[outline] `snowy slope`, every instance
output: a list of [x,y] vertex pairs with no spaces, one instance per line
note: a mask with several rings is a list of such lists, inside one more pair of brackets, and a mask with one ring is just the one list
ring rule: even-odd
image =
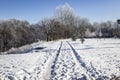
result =
[[[0,55],[0,80],[97,80],[95,79],[102,80],[108,80],[114,77],[119,77],[120,75],[120,51],[119,53],[120,45],[120,40],[118,39],[104,39],[106,40],[100,39],[102,40],[94,39],[86,39],[84,44],[82,44],[81,45],[80,40],[74,41],[72,41],[69,39],[65,40],[63,40],[47,42],[42,42],[36,43],[31,47],[33,48],[30,52],[19,54]],[[41,47],[43,47],[43,49],[38,49]]]

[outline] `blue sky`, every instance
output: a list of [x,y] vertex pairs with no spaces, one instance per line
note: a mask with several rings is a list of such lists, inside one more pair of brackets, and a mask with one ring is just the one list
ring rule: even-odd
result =
[[73,7],[76,14],[83,17],[87,17],[88,18],[90,22],[100,22],[109,20],[114,21],[119,18],[120,18],[120,0],[0,0],[0,20],[10,19],[13,18],[22,20],[26,20],[30,22],[31,23],[36,23],[41,20],[41,19],[50,17],[54,15],[55,9],[57,6],[62,5],[66,3],[67,3],[72,7]]

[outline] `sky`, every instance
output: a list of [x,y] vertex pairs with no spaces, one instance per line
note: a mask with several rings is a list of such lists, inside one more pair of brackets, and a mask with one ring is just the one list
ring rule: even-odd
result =
[[115,21],[120,18],[120,0],[0,0],[0,20],[13,19],[26,20],[32,24],[36,23],[45,18],[48,18],[53,16],[55,12],[56,7],[60,5],[65,5],[63,4],[68,3],[74,10],[75,14],[83,17],[87,17],[88,18],[90,22],[101,22],[110,20],[111,21]]

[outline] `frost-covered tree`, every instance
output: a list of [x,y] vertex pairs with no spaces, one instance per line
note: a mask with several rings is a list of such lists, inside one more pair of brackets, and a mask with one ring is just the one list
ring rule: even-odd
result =
[[0,22],[0,52],[3,51],[9,50],[9,49],[13,47],[17,47],[27,44],[34,42],[34,34],[31,30],[28,22],[26,21],[20,21],[15,19],[11,19],[9,20],[8,20]]
[[74,32],[74,22],[75,16],[73,8],[68,4],[67,3],[63,5],[57,7],[55,12],[55,16],[58,20],[58,21],[64,25],[64,33],[66,37],[67,38],[72,37],[72,36]]
[[45,19],[40,22],[42,23],[40,23],[43,28],[43,32],[47,42],[48,41],[59,39],[64,35],[61,33],[63,29],[62,28],[60,22],[56,20],[58,19],[54,18],[51,18],[49,19]]

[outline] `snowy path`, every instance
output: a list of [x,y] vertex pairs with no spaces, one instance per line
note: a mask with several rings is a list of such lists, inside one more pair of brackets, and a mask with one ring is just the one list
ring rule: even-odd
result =
[[50,79],[57,80],[55,79],[61,80],[66,79],[67,80],[71,80],[81,78],[83,75],[81,72],[80,66],[79,68],[77,61],[76,63],[75,58],[73,55],[73,52],[71,48],[68,44],[67,42],[62,42],[60,50],[58,51],[58,55],[56,57],[53,65],[52,66],[51,75]]
[[80,43],[80,41],[62,40],[50,42],[45,42],[38,44],[35,48],[43,47],[45,47],[44,49],[40,50],[34,50],[28,53],[22,54],[16,54],[4,55],[0,55],[0,80],[110,80],[111,78],[118,77],[120,76],[120,58],[119,51],[120,45],[117,43],[120,43],[120,40],[115,40],[117,41],[116,44],[112,44],[114,43],[113,40],[103,41],[97,42],[99,41],[94,40],[94,41],[90,39],[90,41],[88,40],[83,44]]
[[69,42],[68,41],[66,42],[62,42],[57,54],[53,64],[52,66],[51,75],[50,79],[57,80],[55,79],[62,80],[64,79],[69,80],[85,80],[92,79],[90,80],[95,79],[93,80],[97,79],[100,79],[105,78],[99,75],[99,74],[93,66],[91,62],[90,64],[86,66],[85,62],[81,60],[80,54],[79,56],[78,54]]

